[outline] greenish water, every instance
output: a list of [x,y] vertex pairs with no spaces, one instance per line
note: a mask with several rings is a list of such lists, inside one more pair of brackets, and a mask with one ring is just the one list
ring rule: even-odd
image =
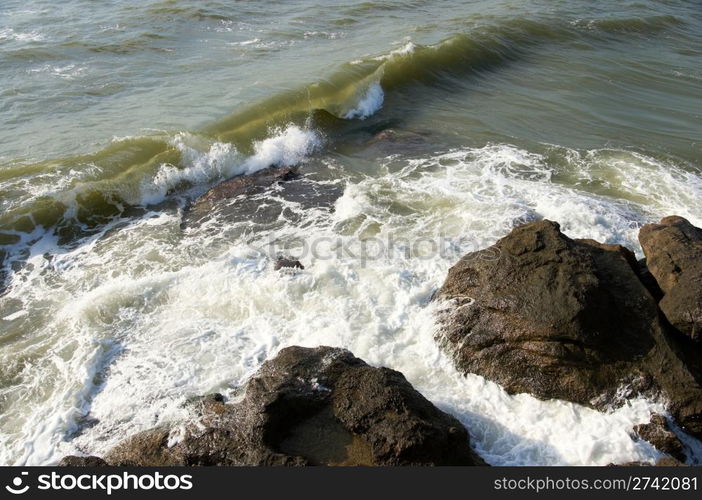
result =
[[[638,400],[618,412],[604,414],[562,403],[511,398],[478,377],[460,377],[432,342],[433,320],[429,299],[449,268],[464,252],[490,244],[519,221],[544,217],[560,221],[566,234],[626,244],[638,252],[637,226],[674,212],[702,225],[702,4],[697,1],[531,1],[243,2],[171,0],[50,2],[5,0],[0,7],[0,271],[6,289],[0,299],[0,463],[51,463],[67,452],[100,453],[127,434],[167,420],[187,418],[180,404],[187,396],[217,390],[233,396],[258,365],[286,345],[341,345],[371,362],[399,369],[431,400],[458,416],[475,436],[476,448],[493,464],[594,464],[654,458],[654,452],[628,438],[632,428],[660,403]],[[305,188],[281,187],[236,204],[203,225],[181,226],[189,201],[222,180],[272,165],[300,165]],[[370,238],[383,242],[384,251],[360,259],[358,252],[304,253],[305,272],[285,276],[272,271],[270,241],[308,248],[321,241],[346,249]],[[442,242],[446,251],[404,252],[415,241]],[[391,141],[375,135],[387,129],[395,130]]]

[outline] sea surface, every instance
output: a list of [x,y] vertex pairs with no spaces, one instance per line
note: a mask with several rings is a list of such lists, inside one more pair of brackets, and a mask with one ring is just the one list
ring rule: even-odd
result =
[[[431,401],[466,424],[476,449],[491,465],[603,464],[658,458],[655,448],[631,438],[632,427],[665,408],[665,402],[636,399],[605,413],[568,403],[510,394],[480,376],[459,374],[434,342],[436,305],[430,299],[450,268],[464,253],[490,245],[520,222],[545,218],[558,221],[566,235],[628,245],[641,257],[637,236],[639,225],[676,213],[702,226],[702,2],[695,0],[586,1],[582,0],[228,1],[198,0],[2,0],[0,10],[0,464],[52,464],[68,453],[100,454],[130,434],[162,423],[187,422],[186,398],[217,391],[236,401],[251,374],[286,345],[340,345],[372,364],[398,369]],[[300,166],[300,179],[232,203],[200,221],[188,221],[188,203],[218,182],[271,166]],[[300,258],[306,269],[282,273],[272,268],[278,254]],[[700,460],[700,443],[684,436],[696,452]]]

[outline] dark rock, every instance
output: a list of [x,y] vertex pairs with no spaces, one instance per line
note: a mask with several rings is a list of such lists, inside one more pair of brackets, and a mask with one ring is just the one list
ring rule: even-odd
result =
[[270,167],[251,174],[238,176],[217,185],[195,200],[188,209],[187,215],[190,220],[197,220],[207,215],[214,209],[224,202],[241,195],[248,195],[259,192],[265,188],[275,183],[292,180],[297,176],[297,167]]
[[282,257],[279,257],[276,262],[274,269],[276,270],[280,270],[284,268],[305,269],[303,265],[301,264],[299,260],[295,260]]
[[638,437],[652,444],[655,448],[679,461],[684,462],[686,459],[685,448],[683,444],[671,429],[665,417],[658,414],[651,416],[651,421],[646,424],[641,424],[634,427],[634,431]]
[[520,226],[488,249],[466,255],[449,271],[446,281],[435,297],[448,301],[439,318],[443,327],[438,336],[440,342],[452,353],[459,371],[479,374],[502,385],[510,393],[526,392],[544,399],[557,398],[603,409],[623,403],[626,398],[636,394],[655,396],[663,392],[671,402],[671,410],[684,430],[702,436],[702,388],[676,353],[677,346],[666,333],[655,302],[638,278],[635,270],[638,265],[631,251],[617,245],[604,245],[591,240],[573,240],[561,233],[557,223],[544,220]]
[[702,229],[695,227],[682,217],[672,216],[661,220],[660,224],[649,224],[642,227],[639,234],[639,239],[646,258],[648,267],[664,294],[659,305],[668,321],[672,326],[695,342],[702,343]]
[[133,436],[110,451],[105,458],[109,464],[151,466],[178,465],[484,465],[483,461],[470,449],[468,432],[456,419],[440,411],[413,388],[400,373],[386,368],[372,368],[346,350],[325,347],[311,348],[291,347],[281,351],[276,358],[265,363],[247,385],[243,401],[231,405],[211,397],[194,402],[199,420],[185,428],[177,442],[170,443],[175,429],[157,428]]
[[65,456],[58,464],[58,466],[73,467],[86,467],[107,466],[108,464],[101,458],[94,456]]
[[452,300],[456,306],[445,320],[444,339],[453,348],[457,364],[462,371],[480,374],[498,382],[510,392],[528,392],[543,398],[559,398],[587,404],[604,393],[614,393],[620,385],[627,383],[648,386],[646,374],[631,365],[654,346],[654,332],[658,331],[655,304],[632,270],[628,251],[622,247],[572,240],[561,233],[557,223],[543,220],[519,226],[488,250],[469,254],[451,269],[437,297]]
[[297,174],[297,169],[293,167],[270,167],[248,175],[239,176],[224,182],[214,187],[196,200],[194,206],[215,204],[222,200],[232,198],[249,192],[255,188],[268,186],[277,181],[284,181],[293,179]]
[[[241,231],[245,233],[251,230],[251,225],[261,228],[301,223],[308,209],[333,210],[334,203],[344,193],[344,183],[333,178],[326,166],[313,162],[305,163],[305,175],[298,175],[296,168],[272,168],[247,176],[237,177],[215,187],[193,202],[183,213],[182,228],[195,227],[215,217],[228,226],[228,233],[238,226],[243,226]],[[238,237],[232,233],[231,238]]]

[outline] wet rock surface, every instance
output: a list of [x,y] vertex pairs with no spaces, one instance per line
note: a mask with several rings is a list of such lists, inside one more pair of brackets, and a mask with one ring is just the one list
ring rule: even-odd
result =
[[671,429],[666,419],[663,415],[656,414],[652,416],[651,421],[645,424],[641,424],[634,427],[634,431],[639,438],[648,442],[660,451],[667,454],[678,461],[683,462],[686,460],[685,446]]
[[672,216],[661,220],[659,224],[649,224],[642,227],[639,234],[639,239],[646,258],[647,266],[663,293],[659,305],[669,323],[677,330],[699,344],[702,344],[702,229],[696,227],[682,217]]
[[548,221],[538,221],[518,227],[488,250],[467,255],[451,269],[437,297],[452,301],[453,307],[445,321],[444,338],[455,350],[456,362],[463,371],[482,374],[504,386],[510,392],[529,392],[543,398],[559,398],[586,404],[604,393],[614,393],[621,384],[634,382],[645,387],[649,384],[644,372],[631,365],[652,349],[660,329],[655,304],[632,270],[628,251],[622,247],[601,245],[591,241],[574,241],[561,233],[558,224]]
[[253,174],[236,177],[214,187],[191,203],[183,215],[182,228],[196,227],[216,217],[222,222],[233,225],[243,222],[257,226],[281,223],[298,223],[303,219],[306,210],[317,208],[332,209],[334,203],[343,193],[343,185],[329,181],[322,172],[323,167],[317,165],[315,169],[308,165],[309,171],[303,175],[297,167],[271,167]]
[[267,361],[247,385],[243,399],[235,404],[227,404],[219,394],[198,398],[190,403],[196,415],[196,421],[183,427],[160,427],[134,435],[112,449],[104,458],[111,465],[165,466],[174,465],[485,465],[470,447],[468,432],[456,419],[440,411],[413,388],[400,373],[386,368],[371,367],[345,350],[327,347],[309,348],[291,347],[282,350],[275,359]]
[[452,355],[459,370],[466,373],[476,373],[500,384],[510,393],[526,392],[544,399],[557,398],[603,409],[622,404],[626,398],[639,394],[668,398],[674,416],[686,431],[702,436],[702,390],[694,372],[680,356],[683,349],[670,335],[660,317],[656,302],[639,278],[638,264],[632,252],[618,245],[605,245],[592,240],[573,240],[561,233],[558,223],[542,220],[521,225],[488,249],[466,255],[452,268],[436,297],[443,305],[439,320],[442,327],[437,339]]
[[276,182],[288,181],[294,179],[297,174],[297,169],[292,167],[270,167],[252,174],[239,176],[224,182],[214,187],[198,198],[193,205],[193,209],[196,210],[204,208],[209,209],[220,201],[253,192],[257,188],[266,187]]
[[274,268],[275,270],[290,269],[296,269],[305,270],[304,265],[298,260],[283,257],[279,257],[276,261]]

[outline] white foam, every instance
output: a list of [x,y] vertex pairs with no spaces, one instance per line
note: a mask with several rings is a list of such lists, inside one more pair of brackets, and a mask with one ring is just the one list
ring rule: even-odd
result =
[[391,59],[405,56],[413,54],[417,48],[417,45],[409,39],[406,39],[401,46],[393,50],[387,54],[373,58],[376,60],[383,61]]
[[25,310],[21,310],[1,318],[6,321],[12,321],[19,318],[26,316],[29,312]]
[[84,74],[87,68],[84,66],[74,64],[60,65],[55,65],[47,64],[29,70],[30,73],[42,73],[68,80],[72,80]]
[[416,44],[415,44],[411,41],[407,41],[404,45],[399,48],[392,51],[391,54],[394,55],[405,55],[413,53],[416,49]]
[[253,48],[253,49],[265,51],[272,50],[276,50],[295,45],[296,41],[291,39],[287,40],[267,40],[256,37],[254,38],[236,42],[227,42],[226,45],[232,47],[239,47],[245,50]]
[[0,40],[26,41],[41,41],[45,39],[44,35],[36,31],[24,32],[18,32],[11,28],[6,28],[1,30],[0,31]]
[[278,166],[293,166],[302,162],[310,155],[321,147],[322,142],[320,137],[314,130],[301,128],[295,125],[289,125],[284,129],[275,131],[272,137],[254,143],[254,154],[244,162],[244,172],[249,174],[273,165]]
[[333,40],[345,37],[346,33],[342,32],[332,31],[333,32],[327,31],[306,31],[304,34],[304,39],[310,39],[321,38],[326,39]]
[[[187,416],[181,405],[188,396],[218,391],[231,397],[263,361],[288,345],[329,345],[345,347],[370,363],[398,369],[429,399],[465,423],[479,452],[493,464],[602,464],[635,460],[654,461],[659,454],[648,444],[630,439],[633,426],[647,421],[651,413],[664,410],[659,402],[636,399],[616,411],[604,413],[561,401],[541,401],[527,395],[511,396],[481,377],[460,375],[433,340],[435,326],[432,293],[442,282],[449,267],[465,252],[488,245],[507,233],[517,219],[547,217],[560,221],[568,235],[636,245],[636,223],[686,209],[697,210],[701,197],[693,200],[696,178],[668,174],[676,165],[662,165],[627,154],[600,151],[573,157],[573,171],[583,171],[579,190],[558,183],[568,166],[550,164],[545,157],[503,144],[476,149],[462,149],[431,157],[399,162],[376,177],[350,183],[333,210],[303,210],[290,204],[302,221],[275,225],[265,231],[246,219],[237,227],[212,225],[181,234],[177,215],[150,214],[118,230],[109,228],[73,249],[62,249],[49,240],[33,249],[29,265],[14,277],[6,300],[0,301],[0,318],[24,309],[30,313],[14,320],[28,327],[31,320],[33,335],[3,346],[0,362],[15,384],[2,390],[0,463],[43,464],[75,452],[101,454],[127,435],[166,422],[182,422]],[[232,162],[233,168],[256,168],[311,152],[318,140],[303,129],[291,129],[257,145],[253,156]],[[293,274],[278,274],[264,251],[266,242],[297,240],[309,243],[327,240],[333,253],[301,256],[305,269]],[[616,192],[619,177],[607,172],[645,168],[647,185],[636,189],[687,194],[676,198],[618,199],[595,193],[596,179],[608,178]],[[361,258],[342,251],[371,236],[380,241],[396,240],[375,258]],[[446,242],[440,254],[407,254],[402,239]],[[80,425],[85,416],[96,420],[92,426]],[[210,161],[204,172],[219,171]],[[218,159],[235,153],[212,152]],[[192,167],[203,157],[193,152]],[[33,359],[32,365],[22,366],[22,359]],[[192,144],[193,151],[212,150]]]
[[254,39],[250,39],[238,42],[231,42],[227,43],[227,45],[234,46],[245,46],[257,44],[262,41],[258,38],[252,38]]
[[243,173],[242,163],[244,159],[233,146],[227,143],[215,142],[208,146],[204,144],[198,144],[198,138],[185,134],[179,134],[174,138],[173,143],[181,153],[182,167],[169,164],[162,164],[157,171],[152,180],[145,179],[141,189],[139,199],[132,202],[150,205],[163,201],[170,192],[185,182],[191,185],[204,184]]
[[248,157],[239,153],[233,145],[221,142],[207,143],[201,138],[187,134],[179,134],[174,138],[173,143],[181,153],[182,166],[167,164],[161,165],[152,180],[143,183],[138,200],[129,200],[135,203],[151,205],[163,201],[168,194],[182,184],[197,185],[205,185],[243,174],[250,174],[271,166],[294,166],[304,161],[321,146],[321,139],[315,131],[288,124],[286,128],[273,130],[271,137],[254,143],[254,154]]
[[384,101],[384,92],[380,83],[376,82],[370,85],[363,94],[354,108],[345,113],[344,118],[347,119],[365,119],[371,116],[381,109]]

